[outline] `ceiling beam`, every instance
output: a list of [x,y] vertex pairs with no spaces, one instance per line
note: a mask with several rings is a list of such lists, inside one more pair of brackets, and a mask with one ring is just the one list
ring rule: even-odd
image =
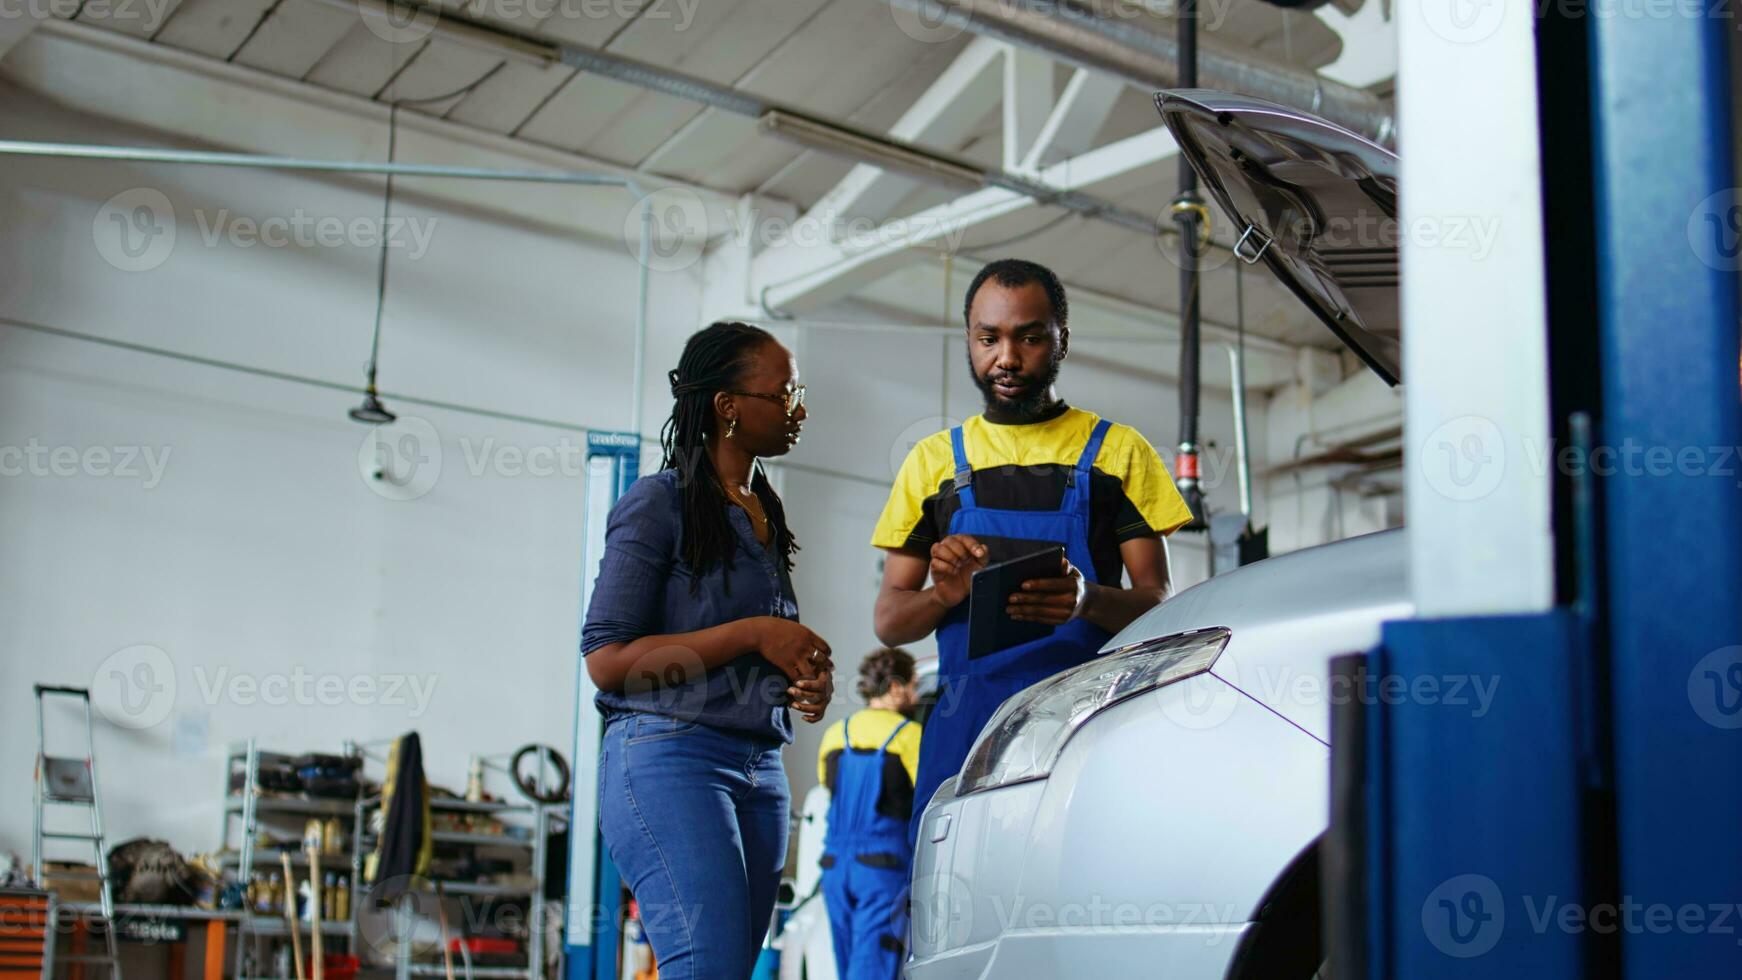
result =
[[[1106,17],[1069,0],[1024,0],[1020,4],[1001,0],[882,0],[906,16],[916,15],[942,30],[966,30],[1040,51],[1073,66],[1111,73],[1149,92],[1178,86],[1178,47],[1175,38],[1132,22],[1130,17]],[[1390,104],[1368,92],[1310,71],[1279,63],[1255,51],[1227,47],[1207,38],[1198,48],[1201,85],[1249,95],[1313,113],[1385,145],[1393,142],[1395,125]]]
[[1395,20],[1389,16],[1391,4],[1377,0],[1367,0],[1352,14],[1346,13],[1333,3],[1315,9],[1314,15],[1341,38],[1342,48],[1337,60],[1319,69],[1320,74],[1350,86],[1366,88],[1397,76],[1397,33]]
[[1051,58],[1031,50],[1005,45],[1003,80],[1002,123],[1003,167],[1008,170],[1020,170],[1052,113],[1054,102],[1053,79],[1054,63]]
[[1110,116],[1119,96],[1127,87],[1124,81],[1109,75],[1084,69],[1076,69],[1060,96],[1050,116],[1020,166],[1022,170],[1036,170],[1089,150]]
[[[975,38],[889,130],[890,137],[919,145],[946,145],[978,123],[999,102],[998,70],[1004,59],[1005,46],[987,39]],[[838,216],[884,218],[919,184],[915,179],[864,163],[858,164],[811,208],[806,217],[831,222]]]
[[[988,188],[885,224],[869,234],[820,243],[789,241],[768,249],[756,257],[752,267],[752,292],[771,310],[801,313],[849,295],[917,258],[926,249],[956,250],[969,231],[997,240],[1030,231],[1050,215],[1036,214],[1038,203],[1034,198],[1001,188]],[[1116,198],[1127,191],[1153,183],[1156,165],[1172,158],[1177,146],[1167,129],[1159,127],[1058,163],[1037,173],[1038,181],[1056,188],[1081,193],[1092,191]]]

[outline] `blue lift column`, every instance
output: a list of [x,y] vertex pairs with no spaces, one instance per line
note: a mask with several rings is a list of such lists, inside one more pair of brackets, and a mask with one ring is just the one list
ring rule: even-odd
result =
[[[564,933],[565,961],[563,980],[615,980],[621,936],[617,925],[621,912],[621,880],[597,832],[597,760],[602,727],[593,703],[594,690],[584,669],[579,669],[572,750],[574,795],[571,801],[569,871]],[[611,507],[638,477],[641,445],[638,433],[591,431],[587,434],[582,597],[583,618],[603,554],[607,520]]]
[[[1338,909],[1335,936],[1348,916],[1365,922],[1366,943],[1341,944],[1330,967],[1339,979],[1427,980],[1478,977],[1566,980],[1587,975],[1586,939],[1555,920],[1564,905],[1581,906],[1589,888],[1583,863],[1587,792],[1580,670],[1590,659],[1592,632],[1564,596],[1561,551],[1573,537],[1556,525],[1558,481],[1551,465],[1556,419],[1549,260],[1567,233],[1545,217],[1543,126],[1556,110],[1537,101],[1541,72],[1536,4],[1422,0],[1398,6],[1399,239],[1403,333],[1404,477],[1413,618],[1384,625],[1379,648],[1365,659],[1366,687],[1357,712],[1366,747],[1359,779],[1333,780],[1333,787],[1358,786],[1367,794],[1353,844],[1333,825],[1334,855],[1360,854],[1366,884],[1358,900]],[[1433,233],[1463,220],[1490,229],[1490,245],[1472,249]]]
[[1729,33],[1738,29],[1732,17],[1678,9],[1673,16],[1590,16],[1602,398],[1598,443],[1613,451],[1604,476],[1617,837],[1619,843],[1622,976],[1630,979],[1742,976],[1742,732],[1742,528],[1742,395],[1738,381],[1738,270],[1742,265],[1742,206],[1735,187]]
[[[1404,222],[1492,200],[1501,220],[1496,254],[1485,263],[1404,245],[1406,455],[1416,619],[1389,624],[1365,667],[1376,690],[1444,692],[1459,677],[1493,684],[1492,710],[1480,718],[1445,698],[1383,697],[1364,709],[1365,969],[1338,977],[1742,978],[1742,528],[1742,398],[1738,288],[1742,257],[1742,205],[1734,185],[1730,18],[1679,6],[1665,13],[1607,6],[1542,24],[1520,3],[1478,5],[1475,20],[1454,17],[1448,0],[1425,0],[1419,12],[1400,7],[1404,79],[1400,81]],[[1541,80],[1520,70],[1545,28],[1562,58],[1569,19],[1579,42],[1571,76],[1564,61],[1543,62]],[[1534,171],[1563,209],[1533,243],[1547,262],[1534,266],[1526,240],[1544,220],[1525,179]],[[1553,343],[1533,362],[1545,322],[1530,274],[1554,284]],[[1578,141],[1536,145],[1518,100],[1529,100],[1542,82],[1542,131]],[[1555,528],[1553,595],[1545,596],[1540,534]],[[1554,382],[1557,399],[1521,398]],[[1556,495],[1554,521],[1541,508],[1546,490]],[[1483,108],[1459,114],[1457,99]]]

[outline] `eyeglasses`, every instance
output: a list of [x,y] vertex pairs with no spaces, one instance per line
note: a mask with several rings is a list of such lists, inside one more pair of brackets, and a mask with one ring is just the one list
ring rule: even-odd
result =
[[783,406],[786,415],[791,418],[804,403],[806,390],[806,385],[799,384],[782,393],[768,393],[737,390],[727,391],[727,394],[758,398],[774,402]]

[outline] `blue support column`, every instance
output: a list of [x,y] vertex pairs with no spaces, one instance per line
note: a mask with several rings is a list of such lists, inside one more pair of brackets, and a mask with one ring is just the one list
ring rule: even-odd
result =
[[1677,9],[1673,15],[1591,17],[1603,410],[1596,437],[1608,458],[1591,460],[1606,489],[1608,583],[1607,614],[1612,644],[1614,743],[1622,908],[1621,950],[1624,977],[1742,977],[1742,930],[1732,924],[1742,889],[1742,648],[1742,468],[1733,449],[1742,441],[1742,396],[1738,383],[1737,267],[1742,266],[1742,214],[1734,187],[1728,35],[1737,25],[1727,16]]
[[1370,687],[1361,695],[1367,707],[1370,780],[1368,826],[1370,974],[1386,980],[1426,980],[1480,976],[1558,980],[1582,975],[1582,937],[1555,921],[1563,906],[1581,901],[1578,731],[1574,703],[1574,659],[1588,654],[1583,630],[1568,611],[1542,614],[1392,622],[1385,625],[1382,647],[1369,657]]
[[[597,833],[596,796],[582,797],[596,791],[579,776],[590,772],[597,779],[596,759],[601,723],[593,709],[584,670],[577,675],[578,694],[573,743],[575,790],[570,809],[570,853],[565,930],[565,980],[615,980],[621,936],[617,925],[621,912],[619,875]],[[603,551],[606,514],[639,475],[641,442],[638,434],[625,432],[588,432],[587,443],[583,568],[582,617]]]

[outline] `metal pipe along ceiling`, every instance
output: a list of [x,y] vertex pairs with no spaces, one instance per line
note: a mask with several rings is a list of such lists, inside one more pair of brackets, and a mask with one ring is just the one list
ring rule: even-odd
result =
[[[893,8],[924,19],[942,29],[956,27],[1042,52],[1078,67],[1106,72],[1150,91],[1179,87],[1179,48],[1176,40],[1117,18],[1103,17],[1061,0],[1024,0],[1018,4],[1000,0],[883,0]],[[1391,106],[1371,93],[1321,77],[1315,73],[1260,59],[1250,52],[1235,52],[1223,46],[1199,43],[1198,80],[1203,86],[1249,95],[1313,113],[1386,146],[1394,145],[1395,123]]]

